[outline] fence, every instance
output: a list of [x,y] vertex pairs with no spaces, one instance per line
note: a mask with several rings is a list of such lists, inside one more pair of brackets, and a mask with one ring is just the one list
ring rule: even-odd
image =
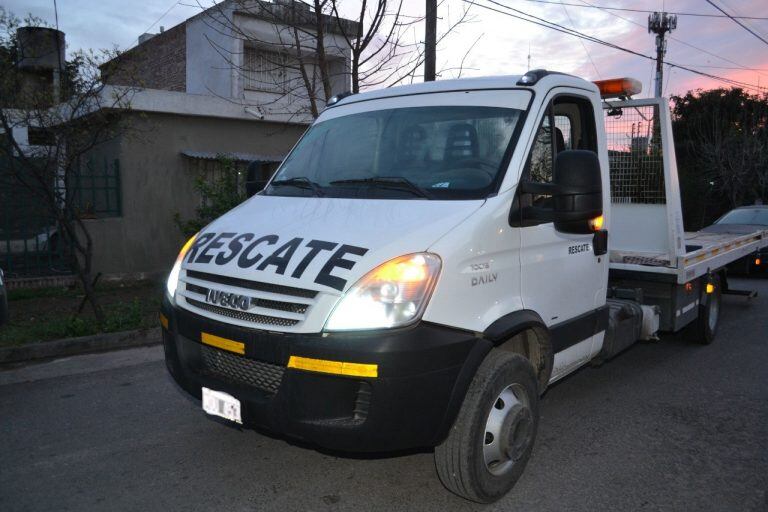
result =
[[[16,161],[13,170],[7,161],[0,161],[0,265],[9,277],[32,277],[66,275],[71,273],[73,253],[71,244],[64,235],[59,225],[56,212],[51,210],[51,193],[58,193],[63,185],[54,179],[55,172],[43,172],[45,161],[33,161],[37,168],[26,168]],[[119,161],[109,162],[88,162],[78,166],[70,178],[70,195],[68,199],[72,211],[84,218],[93,218],[120,215],[122,210],[120,187]],[[40,179],[41,175],[49,175],[51,179]]]

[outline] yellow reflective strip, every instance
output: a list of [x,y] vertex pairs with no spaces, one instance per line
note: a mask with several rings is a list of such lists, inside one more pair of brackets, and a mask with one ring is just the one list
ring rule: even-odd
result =
[[159,318],[161,326],[167,330],[169,327],[169,322],[166,316],[162,313],[159,313]]
[[243,355],[245,354],[245,344],[243,343],[202,332],[201,335],[201,339],[202,343],[218,348]]
[[378,374],[378,366],[375,364],[367,364],[324,360],[295,356],[291,356],[288,363],[288,368],[293,368],[301,370],[340,375],[377,378]]
[[342,374],[345,375],[376,378],[378,375],[378,368],[376,364],[367,364],[344,362],[342,369]]

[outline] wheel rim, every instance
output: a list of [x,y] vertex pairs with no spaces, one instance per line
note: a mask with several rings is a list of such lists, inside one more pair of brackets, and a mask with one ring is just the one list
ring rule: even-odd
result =
[[521,384],[512,384],[503,389],[493,403],[486,422],[483,443],[483,454],[486,467],[489,472],[494,475],[499,475],[509,472],[522,457],[531,444],[533,435],[533,416],[530,409],[528,395]]
[[719,313],[719,302],[713,293],[710,297],[709,302],[708,325],[711,332],[714,332],[717,325]]

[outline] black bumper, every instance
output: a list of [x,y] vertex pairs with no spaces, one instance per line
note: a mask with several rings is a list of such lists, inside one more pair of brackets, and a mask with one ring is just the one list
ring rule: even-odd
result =
[[[200,400],[202,386],[228,393],[240,400],[243,426],[264,429],[331,449],[355,452],[383,452],[438,445],[444,439],[453,422],[477,368],[491,347],[491,343],[470,333],[423,322],[411,327],[395,330],[321,335],[282,333],[248,329],[214,321],[175,307],[165,300],[161,309],[169,322],[163,333],[167,368],[181,387]],[[378,365],[378,376],[374,378],[340,376],[287,368],[288,359],[292,356]],[[245,343],[245,356],[233,354],[201,343],[202,332]]]

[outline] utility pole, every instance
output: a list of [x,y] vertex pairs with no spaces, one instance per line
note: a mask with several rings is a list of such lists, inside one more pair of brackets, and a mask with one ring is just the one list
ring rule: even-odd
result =
[[666,41],[665,37],[667,33],[671,33],[677,27],[677,16],[669,14],[665,12],[654,12],[648,16],[648,33],[656,33],[656,55],[655,92],[655,97],[662,97],[663,73],[663,61],[666,51]]
[[436,46],[437,0],[426,0],[425,31],[425,41],[424,82],[435,81],[436,77]]

